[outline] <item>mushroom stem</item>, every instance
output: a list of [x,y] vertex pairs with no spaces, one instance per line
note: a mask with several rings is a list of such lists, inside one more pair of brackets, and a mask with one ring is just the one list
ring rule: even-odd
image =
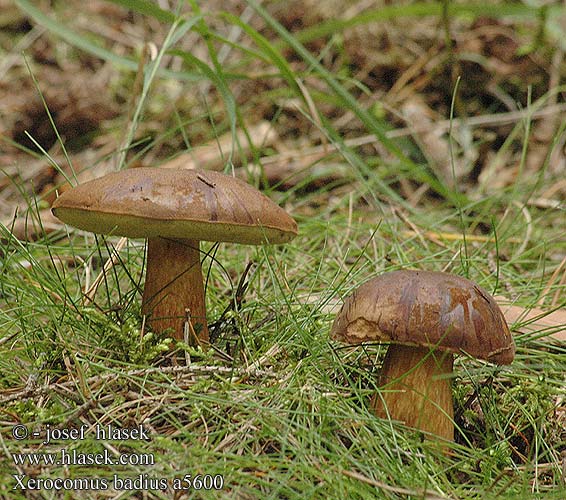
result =
[[161,332],[172,328],[175,339],[184,340],[184,326],[188,311],[196,338],[189,338],[189,343],[205,345],[209,342],[203,281],[200,259],[199,241],[188,239],[176,240],[157,237],[148,239],[147,250],[147,266],[145,286],[142,301],[142,313],[148,317],[149,324],[154,331]]
[[433,351],[429,348],[394,344],[390,344],[383,365],[380,381],[383,390],[372,399],[372,406],[379,417],[402,421],[406,425],[438,436],[448,441],[454,441],[453,404],[450,379],[453,367],[453,356],[452,352]]

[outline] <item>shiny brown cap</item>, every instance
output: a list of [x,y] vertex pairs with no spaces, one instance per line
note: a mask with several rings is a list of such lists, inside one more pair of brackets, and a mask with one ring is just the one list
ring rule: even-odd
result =
[[335,340],[351,344],[381,341],[431,347],[454,352],[461,352],[499,364],[510,364],[514,357],[515,345],[503,315],[495,301],[488,293],[469,280],[449,273],[404,270],[385,273],[363,284],[346,299],[332,326],[331,337]]
[[250,185],[236,178],[212,171],[182,170],[151,168],[134,168],[113,173],[77,186],[58,197],[53,204],[52,211],[59,219],[75,227],[96,233],[145,238],[156,237],[183,238],[208,241],[221,241],[254,244],[270,243],[275,244],[287,242],[297,235],[297,224],[286,212],[267,197]]

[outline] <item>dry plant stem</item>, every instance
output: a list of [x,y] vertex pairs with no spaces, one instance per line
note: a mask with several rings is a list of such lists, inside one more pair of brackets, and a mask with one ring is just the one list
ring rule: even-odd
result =
[[406,425],[438,436],[448,441],[454,441],[453,409],[453,402],[449,375],[453,372],[453,353],[437,351],[431,353],[429,348],[391,344],[386,355],[382,370],[380,384],[385,389],[373,398],[372,405],[378,417],[401,421]]
[[147,250],[147,268],[145,285],[142,302],[142,313],[148,316],[148,321],[152,330],[162,332],[168,329],[173,329],[172,335],[177,339],[183,340],[184,325],[188,309],[194,330],[198,335],[198,343],[204,346],[208,345],[209,337],[206,316],[206,311],[203,280],[200,260],[199,241],[186,239],[180,240],[175,240],[156,237],[148,239]]

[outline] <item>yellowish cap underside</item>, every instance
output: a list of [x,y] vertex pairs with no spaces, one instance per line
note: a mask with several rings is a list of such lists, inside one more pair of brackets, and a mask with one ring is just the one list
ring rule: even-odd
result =
[[185,238],[206,241],[217,241],[259,245],[268,243],[278,244],[290,241],[296,235],[276,228],[264,227],[259,224],[254,226],[229,223],[180,219],[172,220],[154,219],[130,215],[95,212],[85,210],[59,207],[53,210],[54,214],[69,225],[91,232],[101,234],[111,234],[133,238],[142,238],[161,237],[179,239]]

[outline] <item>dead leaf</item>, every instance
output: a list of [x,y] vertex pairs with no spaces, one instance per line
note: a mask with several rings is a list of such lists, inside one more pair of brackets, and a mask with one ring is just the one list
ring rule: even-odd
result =
[[528,309],[518,305],[509,304],[509,299],[497,295],[496,299],[507,321],[510,325],[514,323],[519,323],[518,328],[514,329],[515,333],[548,332],[544,338],[566,342],[566,309],[562,308],[549,312],[539,308],[535,307]]
[[[236,141],[234,141],[231,132],[226,133],[215,140],[203,145],[195,146],[191,151],[183,153],[159,166],[162,168],[199,169],[222,170],[231,154],[234,163],[241,159],[240,155],[247,156],[251,153],[251,147],[248,141],[248,137],[243,130],[236,131]],[[253,141],[256,147],[262,148],[272,146],[277,140],[277,135],[274,129],[270,123],[266,121],[262,121],[257,124],[248,128],[248,135]],[[239,149],[236,144],[240,145]]]
[[[454,181],[451,167],[449,145],[444,136],[444,130],[434,126],[434,113],[428,107],[423,100],[415,96],[411,96],[402,106],[402,112],[409,126],[421,131],[415,132],[414,136],[423,152],[437,175],[448,185],[452,185]],[[456,172],[456,180],[462,177],[459,172]]]
[[37,214],[21,216],[14,221],[4,221],[4,225],[9,229],[16,238],[23,241],[35,241],[45,236],[50,233],[63,227],[62,223],[53,215],[50,209],[43,209],[39,211],[39,221]]

